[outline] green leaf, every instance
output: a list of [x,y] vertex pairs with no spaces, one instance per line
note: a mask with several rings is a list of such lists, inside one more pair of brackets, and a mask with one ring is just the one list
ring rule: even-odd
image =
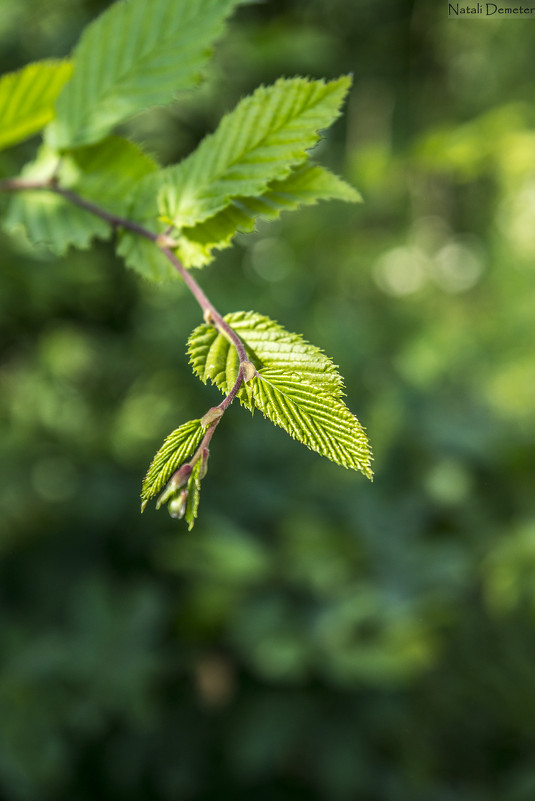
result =
[[[22,177],[29,180],[47,180],[55,174],[59,184],[64,188],[72,190],[110,212],[121,215],[126,213],[130,205],[130,198],[139,180],[144,176],[158,169],[156,163],[135,145],[127,140],[116,137],[110,137],[97,145],[79,149],[60,158],[57,152],[45,145],[40,149],[37,159],[23,170]],[[11,198],[4,224],[6,231],[13,233],[22,228],[32,243],[38,245],[44,244],[58,254],[64,254],[70,245],[86,249],[94,237],[105,239],[111,235],[112,229],[108,223],[90,212],[73,205],[70,201],[49,190],[19,192]]]
[[[184,424],[174,431],[165,439],[163,444],[154,457],[143,481],[141,496],[143,511],[148,501],[162,490],[176,470],[193,455],[201,441],[206,429],[202,425],[200,420],[196,419]],[[196,506],[192,512],[194,518],[196,514]],[[191,473],[190,480],[195,473]]]
[[204,139],[196,150],[182,162],[166,171],[164,184],[160,192],[160,212],[165,221],[180,229],[193,226],[213,216],[226,207],[233,198],[251,197],[263,194],[272,181],[286,179],[294,167],[305,161],[308,152],[319,140],[319,131],[331,125],[340,113],[340,106],[350,86],[350,77],[344,76],[327,84],[323,80],[313,81],[303,78],[281,79],[269,87],[261,87],[240,102],[232,112],[225,116],[216,131]]
[[169,281],[179,279],[178,273],[160,250],[153,242],[138,235],[123,231],[119,235],[116,253],[124,259],[127,266],[134,270],[145,279],[155,282]]
[[[158,282],[179,279],[178,273],[169,261],[151,241],[129,231],[123,230],[118,235],[117,254],[125,260],[127,266],[135,270],[146,279]],[[157,198],[157,193],[161,183],[162,170],[143,177],[132,190],[127,215],[130,220],[141,225],[154,233],[163,233],[167,226],[158,219]]]
[[[237,396],[242,404],[252,411],[257,408],[272,421],[308,447],[340,465],[360,471],[371,478],[371,454],[365,432],[357,419],[343,403],[343,382],[334,364],[320,349],[307,342],[299,335],[288,332],[268,318],[252,312],[237,312],[224,318],[245,344],[248,356],[256,368],[258,375],[241,387]],[[193,370],[205,383],[209,379],[226,395],[235,383],[239,367],[239,361],[235,348],[210,325],[201,325],[192,332],[187,346]]]
[[194,466],[186,488],[187,492],[185,513],[184,515],[185,519],[188,524],[188,530],[191,530],[197,517],[200,498],[201,478],[201,463],[199,460]]
[[[265,316],[252,312],[238,312],[229,314],[224,318],[245,344],[248,356],[260,373],[265,369],[282,371],[299,374],[312,385],[337,398],[343,397],[343,381],[334,364],[321,349],[309,343],[300,335],[286,331],[282,326]],[[209,379],[226,395],[235,383],[239,367],[239,361],[235,348],[212,325],[202,324],[193,331],[188,342],[188,351],[195,374],[205,383]],[[246,397],[245,387],[241,388],[239,398]]]
[[132,196],[140,180],[147,176],[153,174],[160,169],[158,163],[133,142],[117,136],[111,136],[97,144],[79,148],[62,156],[58,179],[62,186],[76,190],[80,195],[93,201],[104,209],[121,216],[127,216],[132,204]]
[[225,19],[239,0],[149,0],[123,0],[115,3],[86,28],[74,53],[74,75],[58,99],[56,120],[49,126],[46,136],[48,143],[57,149],[70,148],[93,143],[107,136],[115,126],[148,107],[171,102],[177,93],[195,87],[208,61],[210,46],[223,31]]
[[352,414],[342,401],[308,383],[303,376],[296,374],[291,375],[282,371],[266,369],[250,381],[254,403],[271,422],[285,430],[291,436],[313,450],[342,466],[360,471],[369,478],[373,476],[371,468],[371,453],[366,435],[356,416]]
[[55,116],[54,103],[63,86],[72,74],[72,64],[67,61],[47,60],[30,64],[19,71],[3,75],[0,79],[0,150],[24,140],[41,130]]
[[[45,245],[58,255],[64,254],[70,245],[86,249],[94,237],[105,239],[111,234],[111,227],[101,219],[75,206],[53,192],[46,190],[26,190],[15,194],[10,199],[3,223],[3,227],[7,233],[14,235],[22,231],[34,245]],[[46,181],[54,174],[58,164],[58,155],[45,145],[40,150],[36,161],[26,166],[22,172],[22,177],[27,180]]]
[[247,233],[253,231],[258,219],[274,220],[280,216],[281,212],[295,209],[302,205],[312,205],[321,200],[334,199],[349,202],[358,202],[361,198],[358,192],[338,177],[319,165],[306,164],[294,170],[286,179],[272,181],[261,196],[252,198],[240,197],[232,199],[227,207],[212,217],[192,227],[182,229],[181,234],[178,238],[179,246],[177,253],[185,267],[200,267],[210,262],[213,258],[212,250],[227,248],[237,232]]

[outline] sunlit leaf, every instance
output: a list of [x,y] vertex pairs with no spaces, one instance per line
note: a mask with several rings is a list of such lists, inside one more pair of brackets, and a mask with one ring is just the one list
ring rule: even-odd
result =
[[[273,320],[254,312],[236,312],[225,316],[225,320],[239,336],[246,346],[249,358],[258,370],[272,369],[298,373],[313,385],[337,397],[343,396],[343,381],[334,364],[321,349],[307,342],[301,335],[289,332]],[[193,331],[188,341],[188,351],[194,371],[204,383],[209,379],[223,392],[228,393],[234,384],[238,373],[239,363],[235,348],[211,325],[203,324]]]
[[47,60],[30,64],[18,71],[3,75],[0,79],[0,150],[20,142],[38,132],[54,118],[54,103],[59,93],[72,74],[72,64],[68,61]]
[[179,246],[177,253],[186,267],[201,266],[210,262],[213,258],[213,250],[227,248],[237,232],[247,233],[253,231],[258,219],[273,220],[280,216],[281,212],[297,209],[300,205],[312,205],[321,200],[334,199],[355,203],[361,199],[358,192],[338,177],[319,165],[307,164],[294,170],[287,178],[271,182],[264,193],[257,197],[234,197],[226,208],[203,222],[189,228],[183,228],[178,238]]
[[331,125],[340,113],[340,107],[350,85],[350,77],[344,76],[331,82],[308,80],[304,78],[280,79],[272,86],[259,88],[251,95],[243,99],[234,110],[225,116],[216,131],[205,138],[194,152],[178,165],[166,170],[165,183],[160,192],[160,214],[178,229],[192,226],[213,216],[226,207],[233,198],[251,197],[263,194],[271,182],[287,178],[294,167],[304,162],[310,149],[316,144],[320,136],[319,131]]
[[239,0],[149,0],[123,0],[115,3],[86,28],[74,53],[74,75],[58,99],[56,118],[46,133],[48,143],[58,149],[90,144],[106,137],[116,125],[150,106],[171,102],[178,92],[194,87],[202,74],[210,53],[209,47],[223,31],[225,19]]
[[342,466],[363,472],[368,478],[372,478],[371,463],[371,453],[366,435],[356,416],[352,414],[343,402],[311,385],[299,374],[288,374],[282,371],[265,369],[250,382],[255,405],[272,422],[283,429],[294,438],[313,450]]
[[[371,454],[365,433],[359,422],[342,401],[343,382],[334,364],[320,349],[305,341],[301,336],[288,332],[268,318],[252,312],[226,315],[225,320],[241,338],[246,347],[248,357],[256,367],[257,376],[241,387],[238,396],[241,403],[252,411],[257,408],[274,423],[281,427],[297,440],[340,465],[360,471],[371,478]],[[236,349],[210,325],[203,325],[195,329],[189,340],[188,349],[194,372],[205,382],[209,379],[225,394],[229,392],[237,377],[239,365]]]
[[143,511],[148,501],[160,492],[177,469],[192,456],[202,439],[205,429],[198,418],[184,424],[174,431],[165,439],[163,444],[153,458],[143,482],[141,496]]

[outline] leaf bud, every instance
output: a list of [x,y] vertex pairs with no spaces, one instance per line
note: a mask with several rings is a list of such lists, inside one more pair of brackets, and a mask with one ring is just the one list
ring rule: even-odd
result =
[[177,519],[182,519],[185,513],[188,494],[187,490],[185,488],[180,491],[178,495],[171,499],[168,504],[168,510],[171,517]]
[[201,425],[206,428],[217,420],[220,419],[224,412],[219,406],[215,406],[208,410],[201,419]]
[[209,448],[204,447],[201,454],[200,461],[199,480],[202,480],[205,476],[207,472],[208,468],[208,461],[210,453]]
[[242,371],[244,382],[247,383],[253,378],[257,375],[257,371],[253,363],[249,361],[245,361],[247,362],[242,362]]
[[170,497],[178,489],[186,484],[192,472],[192,466],[188,463],[184,463],[172,476],[165,488],[157,500],[156,505],[156,509],[159,509]]

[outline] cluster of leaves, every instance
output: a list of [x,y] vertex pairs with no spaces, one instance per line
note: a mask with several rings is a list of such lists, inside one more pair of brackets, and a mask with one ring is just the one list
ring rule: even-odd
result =
[[[86,248],[94,238],[108,239],[117,228],[117,251],[131,267],[150,280],[176,279],[186,268],[201,267],[213,260],[215,251],[228,247],[238,232],[251,232],[260,218],[273,220],[283,211],[331,198],[353,203],[360,195],[340,178],[310,160],[310,151],[337,117],[351,81],[347,75],[332,81],[289,78],[256,89],[223,118],[219,126],[181,163],[163,168],[134,142],[113,133],[116,127],[144,109],[173,101],[178,93],[195,87],[206,64],[211,44],[222,33],[227,17],[240,0],[154,0],[148,15],[145,0],[119,1],[86,29],[70,61],[36,63],[0,79],[1,147],[14,144],[43,129],[43,142],[35,160],[23,169],[20,179],[3,182],[3,189],[15,190],[4,219],[5,230],[15,235],[21,228],[34,245],[45,244],[61,255],[71,246]],[[204,295],[194,291],[208,322],[193,331],[188,346],[194,371],[204,381],[210,379],[227,396],[220,407],[181,426],[166,439],[153,461],[142,487],[142,506],[164,488],[158,504],[169,501],[169,512],[193,525],[198,509],[200,480],[206,471],[210,438],[224,411],[235,395],[252,412],[255,408],[302,443],[333,461],[371,476],[369,447],[363,429],[342,400],[342,381],[331,361],[318,349],[260,314],[238,312],[221,319]]]

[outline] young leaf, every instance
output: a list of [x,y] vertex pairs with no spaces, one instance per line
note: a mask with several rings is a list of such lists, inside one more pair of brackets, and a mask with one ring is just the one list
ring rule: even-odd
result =
[[[266,369],[298,374],[313,386],[336,398],[343,397],[343,381],[332,361],[317,347],[304,340],[300,335],[286,331],[282,326],[265,316],[252,312],[237,312],[226,315],[224,319],[234,330],[245,344],[248,356],[261,374]],[[205,383],[209,378],[223,393],[228,393],[234,384],[239,368],[239,361],[234,347],[211,325],[203,324],[193,331],[188,342],[188,351],[194,372]],[[245,394],[243,386],[239,396],[241,401]]]
[[284,211],[294,210],[301,205],[312,205],[321,200],[334,199],[349,202],[356,202],[361,200],[359,193],[340,178],[319,165],[306,164],[293,170],[286,179],[271,181],[264,193],[258,197],[243,197],[233,198],[227,207],[212,217],[194,226],[183,228],[178,238],[179,244],[177,254],[186,267],[200,267],[210,262],[213,258],[212,250],[227,248],[237,232],[247,233],[254,230],[257,219],[275,220]]
[[373,474],[371,468],[371,453],[366,435],[356,416],[352,414],[342,401],[310,384],[297,373],[289,374],[279,370],[271,370],[265,369],[250,382],[255,405],[271,422],[287,431],[293,438],[339,465],[359,471],[371,479]]
[[41,130],[54,116],[54,103],[60,91],[72,73],[72,64],[67,61],[48,60],[30,64],[18,71],[4,75],[0,79],[0,150],[24,140]]
[[197,517],[200,498],[201,478],[201,461],[199,460],[194,466],[186,488],[187,493],[186,498],[186,504],[184,517],[188,525],[188,530],[191,530]]
[[196,419],[184,424],[174,431],[165,439],[163,444],[154,457],[143,481],[141,496],[142,504],[141,508],[143,512],[148,501],[162,490],[176,470],[194,454],[205,432],[200,420]]
[[305,161],[308,152],[319,140],[319,131],[331,125],[340,113],[340,106],[350,86],[350,77],[343,76],[337,80],[326,83],[322,80],[312,81],[304,78],[280,79],[270,87],[261,87],[240,102],[232,112],[225,116],[216,131],[205,138],[194,152],[178,165],[170,168],[166,171],[164,184],[160,192],[160,213],[165,220],[179,229],[192,226],[213,216],[226,207],[233,198],[262,195],[272,181],[285,179],[294,167]]
[[[241,388],[237,396],[241,403],[252,411],[257,408],[274,423],[284,429],[295,439],[340,465],[360,471],[371,479],[371,454],[365,432],[358,421],[341,400],[343,393],[343,382],[331,360],[319,349],[265,317],[252,313],[239,312],[225,316],[225,320],[238,334],[246,346],[248,356],[256,367],[257,375]],[[203,325],[195,329],[189,339],[188,350],[194,371],[205,383],[209,378],[223,393],[227,394],[237,378],[239,363],[235,348],[211,326]]]
[[107,136],[116,125],[148,107],[171,102],[178,92],[192,88],[196,85],[209,57],[209,47],[223,31],[225,19],[240,0],[149,0],[119,0],[108,9],[85,30],[74,54],[75,71],[72,79],[61,94],[57,103],[57,117],[47,130],[46,138],[49,144],[57,149],[70,148],[93,143]]
[[[47,180],[54,174],[63,188],[74,190],[86,199],[94,202],[104,209],[119,215],[126,212],[130,204],[130,195],[141,178],[157,169],[156,163],[131,142],[117,137],[110,137],[97,145],[79,149],[62,157],[45,145],[40,149],[37,160],[24,169],[22,176],[29,180]],[[22,227],[32,243],[46,245],[59,254],[64,254],[70,245],[85,249],[94,237],[105,239],[111,234],[111,227],[103,220],[49,190],[37,190],[18,193],[11,199],[4,226],[10,234]]]

